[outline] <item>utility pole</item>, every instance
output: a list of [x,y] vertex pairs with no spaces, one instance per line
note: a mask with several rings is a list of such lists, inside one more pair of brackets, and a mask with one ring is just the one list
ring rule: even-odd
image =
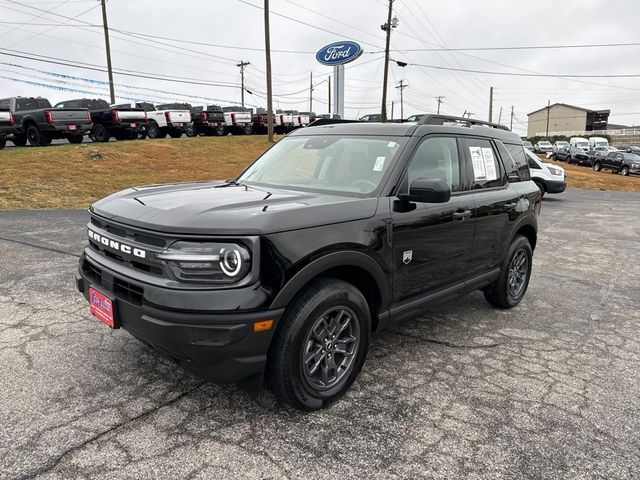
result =
[[[446,97],[444,96],[437,96],[436,98],[438,106],[437,107],[437,114],[440,114],[440,107]],[[466,111],[465,112],[466,114]]]
[[499,112],[499,116],[498,123],[499,124],[501,123],[501,119],[502,113],[503,108],[501,107]]
[[490,87],[489,109],[489,116],[488,120],[491,124],[493,120],[493,87]]
[[548,138],[549,134],[549,126],[550,108],[550,100],[548,100],[548,104],[546,108],[547,112],[546,125],[546,134],[545,138]]
[[103,19],[103,26],[105,39],[105,43],[107,59],[107,63],[109,82],[111,104],[116,104],[115,94],[111,56],[110,43],[108,23],[107,17],[106,6],[106,0],[101,0],[102,13]]
[[332,113],[331,100],[331,76],[329,76],[328,79],[328,113],[330,114]]
[[313,110],[313,73],[311,70],[310,75],[310,95],[309,114],[310,112],[310,115]]
[[393,4],[394,0],[389,0],[388,16],[387,23],[381,26],[381,29],[386,32],[385,63],[384,68],[383,91],[381,111],[381,118],[382,122],[386,122],[387,118],[387,110],[386,106],[387,100],[387,91],[389,68],[389,56],[390,44],[391,30],[397,27],[398,23],[398,18],[392,18],[393,12]]
[[270,44],[270,27],[269,4],[269,0],[264,0],[264,20],[265,42],[266,67],[267,85],[267,104],[268,126],[268,142],[273,143],[274,138],[273,133],[274,129],[273,120],[272,81],[271,53]]
[[404,118],[403,101],[403,91],[408,85],[404,83],[404,80],[400,80],[399,85],[395,88],[400,90],[401,108],[401,120],[405,119]]
[[244,73],[246,66],[250,65],[250,62],[244,62],[242,59],[238,65],[236,66],[240,68],[241,76],[241,99],[242,107],[246,106],[245,105],[245,88],[244,77]]
[[513,130],[513,126],[514,112],[514,106],[511,106],[511,110],[510,125],[510,130]]

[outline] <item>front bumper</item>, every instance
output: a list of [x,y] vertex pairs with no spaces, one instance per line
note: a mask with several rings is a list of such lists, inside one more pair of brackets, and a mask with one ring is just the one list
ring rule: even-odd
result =
[[567,185],[566,181],[550,181],[548,180],[544,183],[546,183],[547,193],[554,194],[565,192]]
[[[265,368],[268,350],[274,333],[284,309],[243,312],[238,310],[222,311],[204,311],[193,308],[191,301],[198,306],[210,300],[214,293],[209,290],[193,291],[178,290],[142,284],[91,260],[83,253],[76,276],[76,286],[88,301],[89,287],[93,287],[115,298],[115,316],[121,327],[164,356],[171,359],[187,370],[207,380],[217,383],[233,383],[261,375]],[[162,298],[169,305],[184,305],[183,308],[171,308],[151,303],[145,294],[146,290],[153,290],[153,298]],[[273,320],[273,326],[270,330],[253,332],[254,322]],[[196,300],[195,296],[209,297],[205,300]]]

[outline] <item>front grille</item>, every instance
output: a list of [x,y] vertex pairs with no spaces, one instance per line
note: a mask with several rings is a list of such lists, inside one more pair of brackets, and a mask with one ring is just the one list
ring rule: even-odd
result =
[[144,295],[144,288],[133,284],[121,278],[105,272],[101,269],[86,260],[83,265],[83,272],[91,283],[97,286],[102,287],[106,290],[114,293],[117,297],[131,302],[140,305],[142,304]]
[[122,297],[131,301],[137,304],[141,304],[144,294],[144,288],[134,285],[119,278],[114,277],[113,288],[114,292],[117,296]]
[[97,233],[105,236],[123,244],[131,246],[136,246],[148,252],[147,258],[139,258],[132,255],[123,254],[122,252],[104,245],[90,238],[89,241],[90,248],[98,254],[108,259],[116,262],[126,267],[157,276],[166,277],[168,276],[164,269],[162,264],[154,260],[151,254],[157,252],[164,250],[169,244],[170,240],[160,237],[155,237],[126,226],[114,225],[107,221],[91,216],[91,225],[97,228],[92,229]]

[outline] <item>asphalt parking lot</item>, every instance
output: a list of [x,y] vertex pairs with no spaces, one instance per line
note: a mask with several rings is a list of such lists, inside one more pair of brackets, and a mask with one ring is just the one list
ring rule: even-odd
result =
[[320,478],[638,478],[640,467],[640,194],[572,190],[545,198],[530,290],[521,305],[510,312],[491,309],[478,292],[396,326],[376,339],[359,380],[343,399],[324,411],[305,415],[279,406],[268,392],[253,398],[234,387],[209,385],[178,369],[122,331],[111,331],[92,318],[72,282],[78,255],[85,243],[85,212],[0,212],[0,479],[35,478]]

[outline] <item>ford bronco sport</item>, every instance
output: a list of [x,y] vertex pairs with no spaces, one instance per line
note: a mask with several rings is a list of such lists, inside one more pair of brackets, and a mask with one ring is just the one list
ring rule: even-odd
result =
[[78,290],[89,300],[92,313],[111,328],[121,327],[188,370],[208,380],[221,383],[240,382],[247,388],[266,383],[280,400],[305,411],[321,408],[347,391],[364,364],[372,332],[380,332],[393,321],[442,300],[480,289],[493,306],[511,309],[522,300],[530,279],[541,199],[539,188],[532,182],[521,139],[504,127],[467,119],[431,115],[416,124],[336,123],[297,130],[269,149],[232,181],[135,187],[102,199],[90,207],[89,242],[81,257],[76,278]]

